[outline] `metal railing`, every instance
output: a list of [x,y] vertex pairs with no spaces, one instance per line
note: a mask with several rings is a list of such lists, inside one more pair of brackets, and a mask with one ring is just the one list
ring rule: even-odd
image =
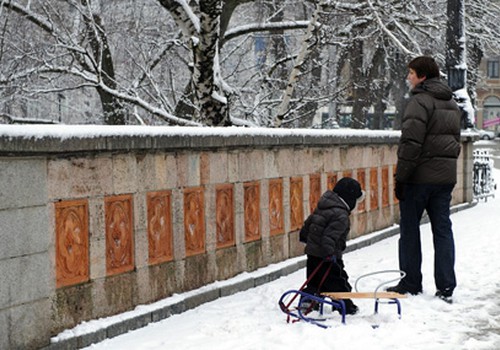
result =
[[494,197],[496,188],[496,184],[492,174],[493,162],[489,150],[478,149],[473,151],[473,195],[474,199],[483,199],[487,200],[488,197]]

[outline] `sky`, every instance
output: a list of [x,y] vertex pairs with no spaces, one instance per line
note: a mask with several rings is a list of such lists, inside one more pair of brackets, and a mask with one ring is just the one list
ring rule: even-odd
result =
[[[130,350],[158,350],[162,349],[189,350],[215,349],[220,350],[282,350],[360,349],[383,350],[392,349],[461,350],[500,349],[500,259],[500,237],[499,226],[500,198],[498,191],[495,197],[480,201],[473,207],[451,215],[456,247],[456,270],[458,286],[455,291],[452,304],[446,303],[434,296],[432,233],[429,224],[423,224],[421,230],[423,253],[424,290],[422,294],[401,299],[402,315],[399,319],[394,305],[380,304],[378,315],[374,313],[374,301],[370,299],[354,300],[360,309],[359,314],[346,317],[346,324],[342,324],[338,313],[325,312],[328,328],[324,329],[307,322],[286,323],[286,315],[279,309],[278,302],[282,294],[291,289],[298,289],[305,280],[305,269],[301,270],[264,285],[204,304],[196,308],[111,339],[90,346],[85,349]],[[397,251],[398,237],[397,235],[363,248],[344,254],[344,261],[353,286],[358,277],[374,272],[398,269]],[[140,306],[128,313],[107,318],[85,322],[56,336],[53,341],[101,328],[115,320],[171,303],[197,291],[178,294],[153,304]],[[373,291],[379,284],[396,277],[390,273],[382,273],[361,279],[357,286],[359,291]],[[274,268],[294,263],[305,257],[298,257],[276,264]],[[494,169],[495,182],[500,185],[500,170]],[[244,275],[264,273],[270,266]],[[219,283],[232,283],[230,280],[203,287],[212,288]]]

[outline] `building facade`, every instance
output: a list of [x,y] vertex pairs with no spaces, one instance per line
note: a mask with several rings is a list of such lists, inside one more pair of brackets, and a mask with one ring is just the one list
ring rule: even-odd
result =
[[482,60],[480,67],[480,78],[477,87],[477,100],[476,127],[495,131],[496,134],[500,133],[500,56],[492,56]]

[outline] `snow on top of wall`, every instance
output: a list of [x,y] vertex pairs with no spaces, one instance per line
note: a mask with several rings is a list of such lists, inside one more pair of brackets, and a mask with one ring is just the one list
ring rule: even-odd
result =
[[101,125],[0,125],[0,137],[23,138],[29,139],[33,138],[37,139],[46,137],[63,139],[108,137],[119,136],[177,136],[181,135],[190,136],[220,136],[224,137],[243,136],[266,136],[275,137],[298,136],[315,136],[319,137],[332,136],[343,137],[347,138],[351,136],[359,136],[383,138],[398,136],[400,131],[383,130],[335,129],[287,129],[265,128],[225,127],[196,127],[174,126],[153,126],[125,125],[121,126]]

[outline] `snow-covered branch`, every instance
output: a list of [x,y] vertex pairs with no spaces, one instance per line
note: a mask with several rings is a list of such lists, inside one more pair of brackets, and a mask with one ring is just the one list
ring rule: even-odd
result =
[[277,22],[255,23],[250,23],[252,24],[238,26],[227,30],[224,36],[224,41],[232,40],[237,37],[252,33],[261,32],[268,32],[290,30],[302,29],[306,29],[309,25],[309,21],[287,21],[285,22]]

